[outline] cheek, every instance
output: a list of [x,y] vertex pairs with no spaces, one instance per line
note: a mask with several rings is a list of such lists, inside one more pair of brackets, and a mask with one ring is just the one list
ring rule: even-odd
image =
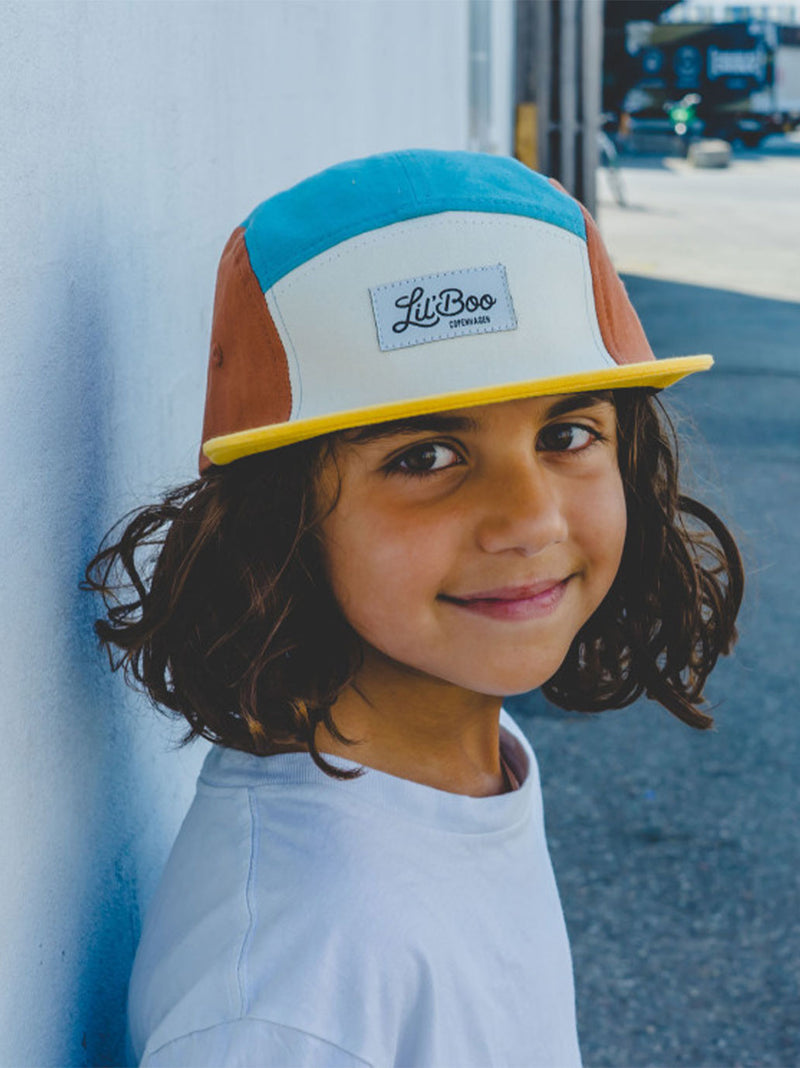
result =
[[608,589],[617,573],[621,561],[627,528],[627,509],[621,475],[615,470],[585,496],[580,506],[582,536],[586,550],[595,565],[598,581]]
[[441,531],[429,528],[416,517],[413,523],[405,521],[403,515],[376,515],[367,508],[333,513],[323,526],[323,546],[330,583],[335,597],[350,624],[365,637],[366,632],[391,620],[392,627],[412,609],[418,612],[421,605],[433,600],[438,591],[447,554],[442,545]]

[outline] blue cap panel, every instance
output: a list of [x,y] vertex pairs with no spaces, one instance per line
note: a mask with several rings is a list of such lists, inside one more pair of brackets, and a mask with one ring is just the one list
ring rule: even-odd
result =
[[245,239],[252,267],[264,292],[293,269],[339,243],[365,232],[416,217],[448,211],[492,212],[526,216],[556,225],[586,240],[586,230],[579,204],[552,186],[547,179],[513,158],[475,153],[426,150],[409,150],[370,157],[334,166],[265,201],[244,221]]

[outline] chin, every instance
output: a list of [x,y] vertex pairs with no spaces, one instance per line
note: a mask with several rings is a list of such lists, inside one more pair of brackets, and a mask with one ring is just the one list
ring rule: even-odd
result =
[[512,697],[538,689],[548,681],[557,672],[561,662],[542,667],[538,670],[530,669],[505,672],[493,672],[488,675],[474,676],[465,676],[449,680],[465,689],[488,696],[500,698]]
[[490,651],[483,657],[413,655],[419,651],[400,648],[388,642],[379,645],[375,642],[366,644],[366,649],[380,658],[384,665],[390,664],[401,675],[425,678],[473,693],[500,699],[526,693],[539,688],[557,672],[569,648],[554,648],[549,650],[521,648],[504,658],[496,649],[493,662]]
[[540,689],[548,680],[551,676],[544,677],[539,676],[527,682],[514,685],[487,687],[482,687],[479,689],[472,688],[474,692],[478,692],[491,697],[495,697],[501,700],[518,696]]

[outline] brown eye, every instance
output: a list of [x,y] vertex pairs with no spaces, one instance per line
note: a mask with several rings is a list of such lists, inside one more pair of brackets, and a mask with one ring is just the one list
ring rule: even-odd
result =
[[424,474],[431,473],[446,469],[461,462],[459,454],[450,446],[443,443],[434,443],[426,442],[406,450],[389,465],[389,470],[398,471],[410,474]]
[[536,448],[540,451],[563,452],[576,452],[586,448],[598,440],[600,436],[597,432],[580,424],[564,423],[546,427],[539,436]]

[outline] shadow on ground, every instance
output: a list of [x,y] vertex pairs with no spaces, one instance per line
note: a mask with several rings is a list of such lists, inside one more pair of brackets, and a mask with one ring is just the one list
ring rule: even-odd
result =
[[635,275],[624,275],[623,279],[630,297],[642,320],[653,349],[659,357],[708,352],[716,356],[715,376],[733,371],[747,375],[780,374],[800,377],[800,303],[748,295],[723,289],[682,283]]

